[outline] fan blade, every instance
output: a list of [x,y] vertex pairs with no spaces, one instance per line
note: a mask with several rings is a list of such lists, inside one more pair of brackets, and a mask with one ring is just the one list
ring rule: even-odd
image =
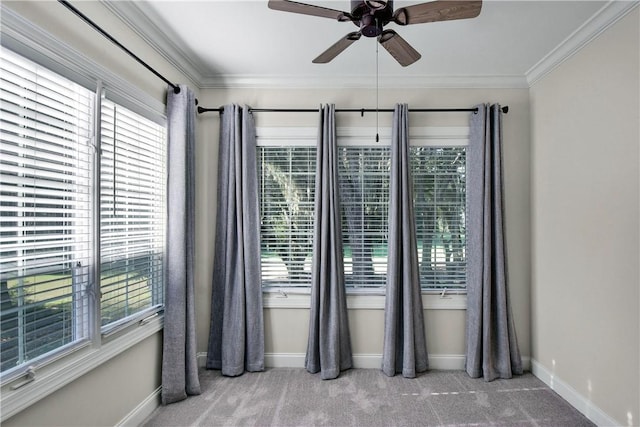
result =
[[351,45],[351,44],[360,39],[361,35],[361,32],[353,32],[348,34],[330,47],[311,62],[316,63],[327,63],[334,59],[338,55]]
[[393,30],[386,30],[379,36],[379,41],[382,46],[404,67],[412,64],[421,58],[420,53],[415,50],[409,43]]
[[426,3],[423,3],[402,8],[396,10],[393,16],[394,22],[400,25],[404,25],[433,22],[452,20],[473,18],[479,16],[482,6],[482,0],[471,1],[439,0]]
[[350,19],[346,18],[349,14],[341,11],[318,6],[286,0],[269,0],[268,5],[270,9],[288,12],[308,15],[329,18],[341,21]]

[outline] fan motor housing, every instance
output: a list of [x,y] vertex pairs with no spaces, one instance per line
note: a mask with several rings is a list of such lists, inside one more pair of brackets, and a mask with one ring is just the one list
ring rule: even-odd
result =
[[393,12],[393,1],[373,0],[362,1],[360,0],[351,0],[351,14],[354,19],[354,24],[360,27],[360,32],[367,37],[377,37],[383,32],[383,26],[392,20]]

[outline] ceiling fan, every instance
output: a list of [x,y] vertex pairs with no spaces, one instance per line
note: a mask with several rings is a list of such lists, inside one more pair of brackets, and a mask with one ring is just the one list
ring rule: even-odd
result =
[[481,14],[482,0],[440,0],[403,7],[393,11],[393,0],[351,0],[351,12],[347,12],[288,0],[269,0],[268,7],[275,10],[335,19],[341,22],[352,22],[359,27],[358,31],[352,32],[343,37],[312,61],[314,63],[328,63],[363,35],[367,37],[377,37],[380,44],[404,67],[410,65],[420,59],[421,55],[409,43],[393,30],[384,28],[388,23],[393,22],[401,26],[413,24],[452,20],[473,18]]

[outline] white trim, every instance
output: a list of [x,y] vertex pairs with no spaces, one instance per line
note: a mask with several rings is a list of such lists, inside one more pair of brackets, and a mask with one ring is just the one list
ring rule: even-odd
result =
[[206,366],[207,352],[197,352],[196,354],[197,366],[200,368],[205,368]]
[[111,99],[140,114],[157,122],[164,122],[166,111],[165,104],[141,90],[136,86],[63,42],[5,5],[0,4],[0,14],[1,44],[55,72],[92,90],[96,90],[96,82],[101,79]]
[[[310,75],[306,76],[288,75],[273,75],[269,76],[245,74],[219,75],[207,75],[210,71],[202,61],[195,59],[189,47],[173,34],[168,34],[165,29],[160,29],[154,22],[158,22],[157,14],[143,3],[129,2],[114,2],[101,0],[105,7],[145,41],[154,50],[177,69],[192,80],[200,89],[261,88],[372,88],[376,86],[375,76],[354,76],[350,75],[336,76]],[[403,75],[381,76],[378,82],[379,88],[440,88],[457,89],[498,88],[509,89],[528,88],[578,51],[628,12],[638,6],[638,1],[627,1],[611,0],[586,22],[539,61],[523,75],[445,76]]]
[[160,386],[149,395],[128,414],[116,424],[116,427],[134,427],[142,425],[145,420],[160,406],[160,398],[162,387]]
[[[265,353],[265,366],[268,368],[304,368],[306,353]],[[464,354],[428,354],[430,369],[437,370],[464,370],[466,357]],[[360,353],[352,355],[354,368],[359,369],[379,369],[382,365],[382,354],[374,354]],[[206,352],[197,353],[198,366],[203,368],[206,364]],[[530,371],[531,359],[528,357],[522,357],[523,367],[525,371]]]
[[607,29],[640,4],[638,1],[615,1],[611,0],[605,5],[588,20],[577,29],[546,55],[525,73],[526,79],[530,87],[565,61],[571,57]]
[[[305,353],[265,353],[265,366],[271,368],[304,368],[305,357]],[[465,356],[456,354],[437,354],[435,355],[428,355],[429,359],[430,369],[439,370],[460,370],[464,369]],[[382,354],[353,354],[352,358],[353,362],[353,368],[358,369],[380,369],[382,365]]]
[[[467,126],[451,126],[445,127],[430,126],[426,127],[409,127],[410,142],[411,146],[468,146],[470,128]],[[317,128],[307,127],[260,127],[256,128],[257,146],[288,146],[292,144],[299,146],[315,146],[317,142]],[[309,288],[294,288],[290,289],[284,288],[265,291],[263,295],[263,307],[269,309],[309,309],[310,303]],[[372,135],[376,133],[376,127],[337,127],[336,132],[340,144],[363,146],[386,144],[390,143],[391,128],[387,127],[380,128],[381,139],[379,143],[373,143]],[[447,290],[441,294],[434,291],[426,290],[422,297],[424,308],[430,310],[466,310],[467,301],[465,291]],[[380,288],[347,290],[347,308],[352,309],[384,309],[384,289]]]
[[310,127],[293,127],[279,126],[277,127],[256,127],[256,142],[257,146],[289,146],[291,145],[315,147],[317,144],[318,129]]
[[98,348],[82,352],[76,356],[71,355],[61,360],[59,364],[52,364],[48,367],[38,370],[35,380],[15,390],[3,389],[1,402],[1,422],[7,419],[101,365],[147,338],[162,330],[164,318],[158,317],[143,325],[138,326],[132,331]]
[[[200,89],[238,88],[376,88],[376,80],[374,74],[367,77],[350,75],[339,76],[310,75],[306,76],[286,75],[274,75],[270,76],[245,74],[221,75],[210,75],[210,68],[196,57],[187,44],[174,34],[167,32],[167,28],[159,28],[154,22],[161,22],[156,12],[142,2],[116,2],[100,0],[105,6],[161,56],[198,85]],[[520,88],[528,88],[526,77],[518,75],[451,76],[447,75],[431,76],[418,75],[414,76],[396,75],[394,76],[380,76],[378,83],[380,88]]]
[[[468,145],[470,130],[468,126],[430,126],[426,127],[409,127],[410,146],[464,146]],[[280,126],[276,127],[256,127],[257,146],[288,146],[294,144],[298,146],[317,146],[317,128],[307,127],[295,127]],[[339,140],[344,138],[348,139],[348,145],[378,146],[382,144],[390,144],[391,127],[382,127],[378,128],[367,126],[365,127],[338,127],[335,134]],[[380,136],[380,142],[374,143],[372,138],[378,132]]]
[[[233,88],[242,89],[246,88],[255,89],[290,88],[300,89],[313,88],[321,89],[325,88],[340,89],[367,88],[375,88],[375,76],[336,76],[314,75],[305,76],[289,75],[220,75],[216,76],[205,76],[200,83],[200,89],[226,89]],[[379,85],[380,89],[423,88],[471,89],[499,88],[504,89],[528,89],[527,79],[523,76],[510,75],[502,76],[455,76],[393,75],[391,76],[380,76]]]
[[[265,353],[265,366],[273,368],[304,368],[305,353]],[[428,354],[429,364],[429,368],[433,370],[464,370],[466,357],[464,354]],[[382,354],[367,354],[361,353],[352,355],[353,367],[357,369],[380,369],[382,365]],[[523,364],[528,371],[529,358],[523,358]]]
[[162,22],[154,10],[143,2],[133,2],[100,0],[103,6],[132,30],[154,50],[175,68],[190,79],[192,83],[198,86],[206,69],[205,65],[198,61],[196,56],[185,43],[181,42],[179,37],[174,34],[169,34],[170,29],[166,27],[160,29],[154,22]]
[[[268,76],[247,74],[212,75],[209,67],[197,58],[188,45],[166,28],[160,28],[154,23],[162,21],[154,10],[141,2],[117,2],[100,0],[108,9],[141,38],[161,56],[197,84],[200,89],[238,88],[376,88],[376,80],[373,74],[369,76],[354,75],[338,76],[312,75],[302,76],[281,74]],[[392,76],[380,76],[378,82],[379,88],[462,88],[466,89],[477,88],[528,88],[526,77],[518,75],[491,75],[477,76],[465,75],[453,76],[445,75],[431,76],[417,75],[413,76],[396,75]]]
[[587,398],[582,395],[577,391],[573,387],[556,376],[554,372],[550,371],[537,360],[531,359],[531,371],[534,375],[548,386],[575,408],[587,417],[591,421],[600,426],[605,426],[624,425],[608,415]]
[[429,365],[430,369],[441,370],[464,370],[465,366],[466,356],[463,354],[430,354],[428,357],[429,361]]
[[[307,293],[289,293],[285,292],[263,292],[263,307],[266,309],[309,309],[310,305],[310,295]],[[467,298],[466,294],[446,294],[443,296],[439,294],[423,293],[422,298],[423,308],[426,310],[466,310],[467,306]],[[366,310],[383,310],[385,307],[385,295],[367,295],[347,294],[347,308],[351,310],[365,309]]]
[[310,309],[310,295],[301,293],[289,293],[285,292],[263,292],[263,308],[268,309]]
[[265,368],[304,368],[304,364],[306,356],[306,353],[265,353]]

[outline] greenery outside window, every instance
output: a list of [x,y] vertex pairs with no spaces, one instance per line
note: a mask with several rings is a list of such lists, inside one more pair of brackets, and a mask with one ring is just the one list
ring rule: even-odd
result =
[[101,322],[103,329],[112,328],[136,313],[157,309],[162,305],[164,284],[165,176],[166,139],[165,128],[105,98],[102,103],[101,114],[100,220]]
[[[101,91],[89,90],[3,47],[0,51],[0,253],[0,342],[1,378],[10,380],[30,367],[36,367],[90,341],[100,342],[100,335],[123,327],[148,312],[157,312],[163,305],[164,267],[166,133],[164,124],[152,121],[109,100]],[[96,111],[101,111],[99,123],[95,123]],[[96,139],[98,124],[102,131]]]
[[[262,137],[258,131],[258,172],[260,184],[260,196],[263,287],[267,290],[307,289],[309,285],[312,253],[315,179],[315,141],[302,137],[297,139],[291,135],[280,140]],[[412,172],[421,285],[424,291],[466,291],[465,237],[466,233],[466,146],[468,139],[466,135],[461,138],[434,137],[424,138],[412,138],[410,152]],[[353,131],[339,132],[338,139],[339,174],[346,288],[351,292],[364,291],[383,292],[386,281],[390,156],[388,137],[378,144],[364,143],[353,135]],[[301,130],[289,130],[293,134]]]

